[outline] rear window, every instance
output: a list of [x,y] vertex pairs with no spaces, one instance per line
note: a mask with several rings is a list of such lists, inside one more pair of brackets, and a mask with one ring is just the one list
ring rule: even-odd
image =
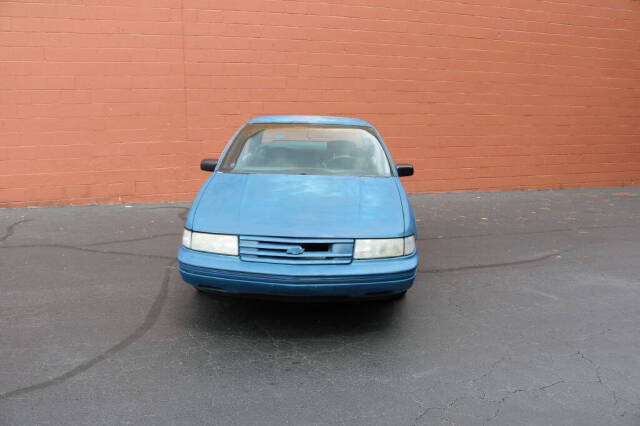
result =
[[370,176],[391,176],[391,169],[386,155],[379,141],[373,134],[362,128],[300,125],[288,125],[273,124],[247,126],[234,140],[220,167],[220,171],[228,173],[263,173],[341,175]]

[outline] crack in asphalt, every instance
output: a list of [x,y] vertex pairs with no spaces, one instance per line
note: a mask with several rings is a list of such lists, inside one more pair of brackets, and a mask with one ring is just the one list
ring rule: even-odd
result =
[[[550,384],[541,386],[534,388],[519,388],[509,391],[499,400],[490,400],[480,397],[479,399],[486,403],[495,404],[497,405],[494,414],[485,419],[485,424],[495,419],[502,411],[503,407],[507,400],[520,393],[525,393],[533,391],[537,391],[544,392],[555,386],[566,382],[563,378]],[[417,425],[420,420],[431,411],[438,410],[442,411],[439,417],[440,421],[442,422],[446,420],[446,412],[450,409],[455,406],[458,401],[462,399],[475,399],[478,397],[468,396],[460,396],[450,401],[446,406],[437,406],[427,407],[422,410],[412,423],[413,426]]]
[[[88,252],[92,253],[107,254],[121,255],[157,259],[163,259],[167,260],[174,259],[176,256],[167,256],[150,254],[136,253],[125,252],[121,251],[103,250],[93,249],[81,246],[66,245],[60,244],[26,244],[22,245],[1,246],[0,249],[30,248],[54,248],[65,249]],[[152,237],[146,238],[151,239]]]
[[498,401],[489,401],[498,404],[496,410],[492,416],[486,419],[486,422],[490,422],[496,418],[502,411],[503,406],[506,401],[514,395],[525,392],[536,391],[540,391],[544,392],[548,389],[561,383],[565,383],[565,379],[561,379],[548,385],[541,386],[537,388],[530,389],[520,388],[510,391]]
[[595,379],[598,384],[606,388],[610,393],[615,406],[617,406],[621,400],[627,403],[632,404],[628,401],[622,398],[618,397],[614,389],[609,385],[603,381],[601,373],[601,365],[596,363],[590,358],[584,355],[585,354],[578,350],[575,354],[582,360],[586,361],[594,370]]
[[539,388],[537,390],[544,391],[554,386],[566,382],[563,380],[559,380],[559,381],[552,383],[548,385],[543,386]]
[[600,373],[600,366],[598,365],[592,360],[586,356],[580,351],[578,351],[574,354],[580,357],[580,358],[588,362],[594,369],[595,376],[598,383],[602,385],[603,383]]
[[[510,358],[507,354],[503,355],[497,360],[491,363],[488,368],[486,372],[479,376],[471,380],[471,382],[475,384],[477,382],[489,376],[498,365],[506,361],[511,359]],[[485,397],[481,397],[482,400]]]
[[5,232],[3,236],[0,236],[0,242],[3,242],[13,235],[14,232],[16,227],[21,224],[24,223],[31,221],[31,219],[22,219],[18,221],[11,224],[7,227]]
[[609,225],[591,226],[567,228],[559,228],[536,231],[521,231],[498,233],[472,234],[466,235],[457,235],[436,237],[418,238],[417,241],[447,240],[454,239],[476,238],[497,236],[518,235],[530,235],[550,233],[561,232],[569,232],[571,231],[576,232],[588,230],[605,229],[628,228],[635,228],[640,227],[640,224],[630,224],[628,225]]
[[[561,379],[549,384],[531,388],[518,388],[505,392],[504,396],[497,400],[487,399],[482,389],[480,397],[468,395],[459,396],[452,400],[445,406],[433,406],[424,408],[414,420],[412,425],[417,425],[420,420],[431,411],[437,410],[441,410],[439,418],[441,422],[447,421],[446,412],[453,407],[456,403],[462,399],[479,399],[484,403],[497,405],[494,412],[490,417],[484,419],[483,424],[487,424],[499,416],[506,402],[515,395],[534,391],[544,392],[553,387],[566,382],[566,379]],[[498,365],[505,361],[510,359],[510,356],[505,354],[495,361],[490,364],[486,372],[470,381],[474,384],[484,378],[488,377]],[[414,401],[422,406],[422,402]]]
[[165,266],[165,271],[159,291],[145,317],[144,321],[131,333],[123,339],[100,354],[77,365],[75,367],[60,375],[51,379],[29,386],[12,390],[0,395],[1,400],[28,393],[61,383],[87,370],[98,363],[114,355],[127,347],[140,338],[154,325],[158,318],[165,302],[168,296],[168,286],[177,261],[174,260]]
[[445,411],[449,409],[455,405],[459,399],[463,398],[465,397],[458,397],[449,402],[446,406],[442,407],[438,406],[434,407],[426,407],[414,420],[412,424],[412,426],[413,426],[417,425],[418,421],[426,415],[429,411],[436,410],[442,410],[443,412],[440,418],[442,422],[444,419],[444,411]]
[[186,221],[186,218],[188,214],[190,207],[176,206],[159,206],[157,207],[153,207],[147,208],[144,210],[148,210],[169,209],[180,209],[184,210],[182,212],[178,214],[178,217],[184,221]]
[[537,262],[568,252],[574,249],[574,247],[560,250],[553,250],[532,258],[513,261],[494,263],[462,266],[458,267],[429,269],[418,269],[418,272],[423,273],[440,273],[453,272],[476,269],[492,268],[525,264]]
[[86,244],[81,245],[80,247],[90,247],[102,245],[121,243],[133,242],[142,241],[150,239],[163,237],[170,236],[176,236],[181,235],[181,233],[177,233],[169,233],[157,234],[147,237],[134,238],[130,239],[109,241]]

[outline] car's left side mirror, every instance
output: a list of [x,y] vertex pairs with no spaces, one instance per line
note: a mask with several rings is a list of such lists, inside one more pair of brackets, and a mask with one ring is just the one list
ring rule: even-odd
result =
[[414,169],[412,165],[408,164],[397,164],[396,166],[399,178],[400,177],[412,176],[414,173]]
[[200,166],[201,170],[213,172],[215,170],[218,160],[216,159],[202,159],[201,162]]

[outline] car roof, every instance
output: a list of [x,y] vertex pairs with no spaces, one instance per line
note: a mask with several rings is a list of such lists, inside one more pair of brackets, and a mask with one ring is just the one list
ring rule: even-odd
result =
[[374,129],[373,125],[363,120],[355,118],[331,116],[294,115],[273,115],[271,116],[262,116],[254,118],[248,121],[247,124],[283,123],[284,124],[299,124],[322,125],[353,126],[364,127]]

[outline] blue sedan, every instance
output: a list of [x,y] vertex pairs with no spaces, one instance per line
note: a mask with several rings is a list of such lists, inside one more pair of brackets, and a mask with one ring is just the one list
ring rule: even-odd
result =
[[399,177],[413,175],[412,165],[394,164],[388,149],[376,129],[368,122],[351,118],[312,116],[266,116],[253,119],[240,128],[228,144],[219,160],[202,159],[201,169],[213,173],[199,191],[189,212],[178,257],[179,270],[183,279],[200,291],[238,295],[289,297],[294,298],[355,299],[398,298],[411,287],[417,272],[416,227],[414,213]]

